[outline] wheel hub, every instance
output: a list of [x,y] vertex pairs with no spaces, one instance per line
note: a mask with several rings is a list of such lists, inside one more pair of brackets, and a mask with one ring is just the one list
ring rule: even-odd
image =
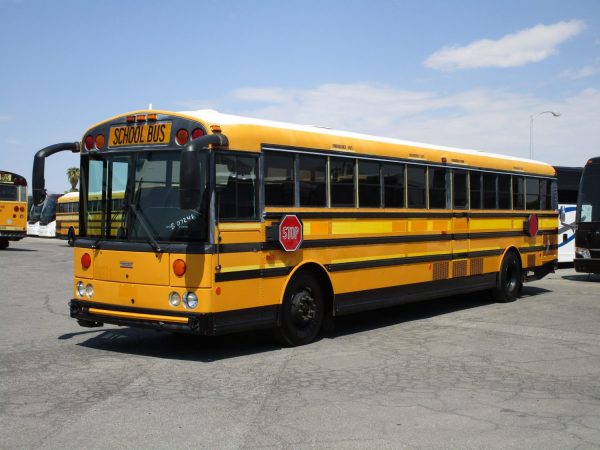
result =
[[294,323],[299,326],[305,327],[314,320],[316,313],[316,303],[314,298],[309,290],[305,288],[298,291],[293,295],[291,302],[291,317]]

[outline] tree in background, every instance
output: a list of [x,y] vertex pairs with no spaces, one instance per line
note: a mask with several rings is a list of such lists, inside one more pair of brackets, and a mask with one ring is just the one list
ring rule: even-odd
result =
[[78,192],[77,185],[79,181],[80,173],[80,169],[76,167],[70,167],[72,168],[68,168],[66,173],[67,175],[68,181],[71,185],[71,189],[69,192]]

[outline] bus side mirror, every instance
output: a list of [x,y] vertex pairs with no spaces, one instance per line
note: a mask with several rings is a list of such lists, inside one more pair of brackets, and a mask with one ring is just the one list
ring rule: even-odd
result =
[[32,177],[32,196],[34,205],[40,205],[45,200],[46,196],[44,173],[45,169],[45,158],[61,151],[70,151],[74,153],[79,153],[80,149],[79,142],[73,142],[71,143],[62,143],[49,146],[42,149],[37,152],[34,157]]
[[201,187],[201,178],[200,174],[201,162],[201,153],[198,151],[183,151],[181,155],[180,172],[180,179],[179,200],[181,209],[199,209],[202,188]]
[[181,153],[180,172],[180,184],[179,197],[181,209],[199,209],[203,187],[202,182],[206,175],[201,173],[201,169],[206,171],[207,167],[201,167],[203,150],[208,151],[210,145],[224,147],[228,146],[228,138],[224,135],[219,133],[217,134],[205,135],[190,142],[187,147],[183,149]]

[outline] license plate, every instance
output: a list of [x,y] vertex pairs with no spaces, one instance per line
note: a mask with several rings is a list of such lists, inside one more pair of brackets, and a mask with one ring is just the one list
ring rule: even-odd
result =
[[170,140],[171,128],[172,123],[159,123],[130,126],[116,126],[110,128],[108,147],[136,146],[151,145],[168,144]]

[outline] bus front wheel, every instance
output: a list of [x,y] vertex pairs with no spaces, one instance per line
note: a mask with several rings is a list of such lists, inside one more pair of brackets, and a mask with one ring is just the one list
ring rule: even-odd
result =
[[500,270],[497,276],[497,286],[493,289],[492,294],[495,301],[504,303],[513,301],[517,299],[522,288],[522,276],[521,265],[518,257],[514,252],[510,251],[505,256],[502,262]]
[[297,346],[307,344],[316,338],[322,326],[324,314],[324,296],[323,289],[314,277],[305,272],[294,276],[286,289],[280,310],[279,325],[276,331],[276,336],[281,343],[288,346]]
[[8,239],[4,238],[0,238],[0,250],[4,250],[5,249],[9,246],[9,242]]

